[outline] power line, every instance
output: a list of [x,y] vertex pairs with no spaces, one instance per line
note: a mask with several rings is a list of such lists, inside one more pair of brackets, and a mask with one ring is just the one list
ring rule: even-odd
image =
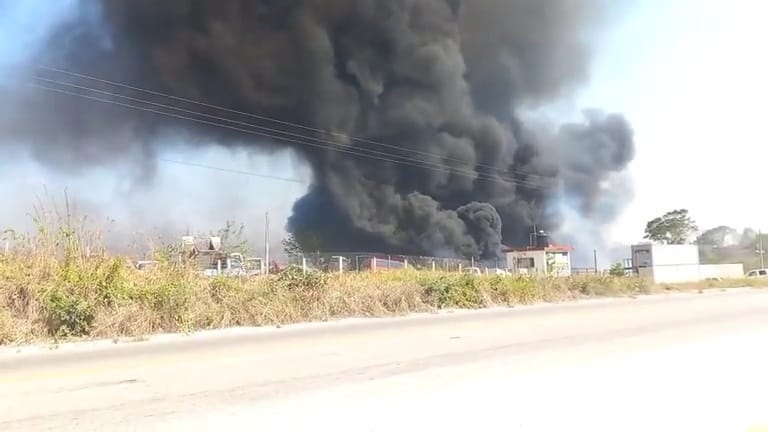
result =
[[[492,177],[486,174],[459,170],[455,168],[423,161],[409,159],[402,156],[390,155],[384,153],[361,149],[405,160],[395,160],[388,158],[378,157],[345,148],[335,148],[256,131],[171,113],[97,97],[87,95],[37,84],[31,83],[31,86],[45,90],[135,109],[176,118],[229,129],[241,132],[258,135],[289,142],[332,150],[359,156],[405,165],[462,175],[476,179],[494,182],[502,180],[508,183],[524,186],[534,189],[546,189],[540,185],[521,180],[509,179],[501,177]],[[100,93],[119,98],[123,98],[152,105],[164,107],[202,116],[258,128],[257,126],[246,123],[202,113],[143,100],[74,84],[58,82],[54,80],[37,78],[43,81]]]
[[283,177],[264,174],[241,170],[219,167],[206,164],[174,160],[165,158],[159,158],[158,161],[167,163],[187,166],[200,168],[217,171],[249,176],[254,177],[270,179],[307,185],[309,183],[303,180],[295,178]]
[[[519,180],[500,176],[494,177],[489,174],[460,169],[440,164],[368,149],[357,148],[353,150],[346,148],[332,148],[326,145],[320,145],[276,136],[272,134],[248,131],[252,133],[268,137],[315,147],[337,151],[360,156],[428,169],[440,168],[451,173],[459,173],[471,178],[475,178],[480,180],[495,181],[502,180],[508,183],[532,188],[544,189],[541,185],[533,183],[527,180]],[[313,137],[297,134],[217,116],[128,96],[84,86],[44,78],[36,77],[37,80],[99,93],[169,109],[229,122],[259,129],[265,129],[273,132],[332,144],[339,147],[338,143]],[[37,86],[41,88],[109,103],[113,103],[114,101],[91,97],[87,97],[78,93],[57,90],[43,86]],[[194,121],[198,120],[154,110],[150,110],[127,104],[118,104],[123,106],[141,109],[156,113]],[[387,158],[375,157],[361,153],[361,151],[387,156]],[[402,159],[402,161],[397,161],[390,158]],[[213,124],[209,121],[204,123]],[[224,125],[215,124],[224,127]]]
[[144,93],[198,105],[223,111],[284,125],[355,141],[366,143],[436,158],[465,164],[473,164],[477,166],[500,172],[506,171],[519,174],[523,174],[530,177],[549,178],[549,177],[537,174],[521,172],[507,169],[502,169],[489,165],[422,151],[404,148],[394,145],[341,133],[313,127],[301,124],[232,109],[147,89],[140,87],[104,79],[63,69],[43,66],[38,66],[39,69],[55,72],[125,88]]
[[[322,142],[340,147],[338,143],[322,139],[284,131],[277,129],[261,126],[213,115],[145,100],[94,88],[45,78],[35,77],[36,80],[93,92],[155,106],[201,116],[217,120],[255,128],[299,138]],[[359,152],[366,151],[375,154],[420,164],[406,163],[404,164],[420,167],[429,168],[424,165],[451,170],[458,173],[462,173],[469,177],[476,177],[493,181],[497,179],[484,173],[477,173],[473,171],[460,169],[442,164],[410,158],[374,150],[357,148],[353,150],[346,148],[337,148],[329,146],[291,140],[294,142],[306,145],[335,151],[339,151],[362,156],[369,156]],[[518,180],[499,176],[500,179],[510,183],[525,185],[526,180]],[[265,136],[278,139],[282,138],[271,134],[252,132]],[[376,158],[393,162],[397,162],[390,159]],[[532,183],[526,186],[537,186]]]
[[[379,157],[356,152],[348,149],[335,149],[320,145],[260,132],[245,129],[237,127],[213,122],[161,111],[129,104],[73,92],[33,83],[29,83],[30,86],[45,90],[111,104],[167,116],[176,118],[224,128],[246,133],[268,137],[279,140],[305,145],[323,148],[384,161],[400,164],[429,169],[442,172],[446,167],[439,168]],[[500,179],[494,178],[486,178],[478,174],[477,180],[497,181]],[[538,186],[528,186],[535,189]]]

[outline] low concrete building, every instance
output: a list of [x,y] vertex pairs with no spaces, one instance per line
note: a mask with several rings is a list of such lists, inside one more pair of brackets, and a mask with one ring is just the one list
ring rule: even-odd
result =
[[698,265],[700,261],[699,256],[699,250],[697,245],[662,245],[650,243],[631,245],[632,260],[635,269],[675,265],[685,265],[694,264]]
[[698,245],[662,245],[646,243],[631,246],[632,262],[632,269],[634,273],[654,283],[680,283],[695,282],[708,279],[723,279],[743,277],[743,264],[704,265],[700,263],[699,250]]
[[506,256],[507,266],[508,270],[516,274],[541,275],[570,276],[572,267],[571,258],[572,249],[570,246],[556,245],[550,245],[546,246],[536,246],[521,248],[505,248],[504,252]]

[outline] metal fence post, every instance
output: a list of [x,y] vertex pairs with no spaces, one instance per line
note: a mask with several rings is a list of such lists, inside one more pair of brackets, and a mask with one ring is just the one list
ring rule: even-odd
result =
[[337,258],[338,260],[338,273],[341,274],[343,273],[343,256],[339,255],[340,256],[334,256],[331,258]]

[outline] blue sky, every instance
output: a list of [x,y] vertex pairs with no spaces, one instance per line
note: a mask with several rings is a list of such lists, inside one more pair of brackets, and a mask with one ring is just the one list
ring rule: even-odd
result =
[[[646,221],[669,209],[687,207],[702,227],[724,224],[768,229],[761,213],[763,165],[768,152],[760,123],[764,100],[768,99],[768,67],[760,57],[760,40],[768,40],[768,32],[761,24],[759,3],[746,0],[637,0],[623,20],[599,41],[590,82],[575,97],[560,104],[574,112],[588,106],[626,113],[636,132],[637,157],[630,169],[635,179],[635,199],[611,231],[612,239],[622,242],[639,241]],[[142,195],[134,200],[125,196],[127,185],[117,176],[95,170],[80,178],[65,178],[46,171],[29,160],[11,159],[7,149],[0,147],[0,193],[18,204],[0,214],[0,227],[19,222],[30,209],[34,194],[39,194],[44,183],[55,194],[67,186],[72,194],[82,197],[87,209],[109,209],[105,216],[150,221],[153,209],[167,208],[168,197],[173,197],[173,207],[165,212],[175,220],[188,220],[191,226],[205,228],[212,222],[232,218],[246,222],[259,221],[251,233],[254,242],[263,239],[261,224],[265,210],[273,214],[277,239],[293,200],[303,193],[304,185],[163,164],[155,189],[131,193]],[[0,70],[13,65],[34,45],[41,29],[40,20],[63,16],[72,0],[23,2],[0,0],[0,27],[13,36],[0,38]],[[168,157],[243,170],[308,179],[306,170],[298,169],[288,153],[265,158],[213,149]]]

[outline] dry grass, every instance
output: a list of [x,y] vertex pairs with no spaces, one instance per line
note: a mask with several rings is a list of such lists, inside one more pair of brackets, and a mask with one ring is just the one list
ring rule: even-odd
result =
[[163,263],[146,272],[138,272],[122,257],[108,255],[93,237],[68,228],[71,224],[52,224],[43,220],[36,235],[14,237],[14,248],[7,254],[0,253],[0,345],[55,339],[136,337],[161,332],[182,332],[238,326],[256,326],[327,320],[348,317],[377,317],[431,311],[442,308],[476,308],[574,300],[587,297],[640,295],[659,290],[685,290],[756,285],[763,281],[724,281],[690,285],[653,287],[638,278],[592,275],[567,278],[542,278],[462,275],[449,273],[408,271],[387,273],[304,274],[297,268],[266,278],[206,278],[191,270]]

